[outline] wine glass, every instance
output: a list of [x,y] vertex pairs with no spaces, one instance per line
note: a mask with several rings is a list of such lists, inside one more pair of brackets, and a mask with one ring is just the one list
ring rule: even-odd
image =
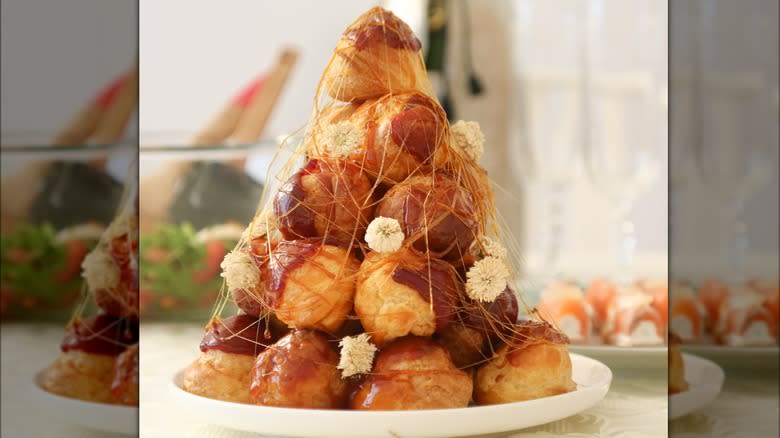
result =
[[[746,257],[749,246],[747,228],[744,218],[746,203],[755,191],[770,179],[777,152],[776,142],[772,141],[770,131],[777,122],[774,108],[776,72],[770,64],[776,57],[777,30],[772,34],[769,18],[762,16],[760,8],[747,8],[722,1],[698,2],[697,28],[699,37],[696,62],[698,66],[698,112],[700,116],[700,138],[695,157],[702,182],[726,210],[729,232],[725,233],[726,277],[731,282],[740,283],[745,280]],[[769,41],[776,41],[773,51]]]
[[630,215],[636,200],[662,174],[665,147],[665,110],[661,96],[666,87],[665,5],[651,0],[624,1],[620,0],[595,0],[588,3],[586,113],[588,117],[588,130],[584,150],[584,162],[590,181],[612,202],[616,236],[615,242],[617,269],[615,281],[626,284],[632,277],[633,259],[636,246],[635,227]]
[[548,228],[544,236],[544,250],[541,277],[545,280],[561,276],[559,258],[564,235],[563,216],[566,196],[579,171],[577,156],[581,147],[583,128],[583,102],[582,98],[584,57],[582,48],[584,32],[585,12],[582,2],[571,0],[554,3],[542,0],[523,0],[516,3],[513,39],[515,97],[512,101],[519,126],[515,134],[517,147],[511,149],[511,161],[515,174],[544,197],[547,207],[546,223]]

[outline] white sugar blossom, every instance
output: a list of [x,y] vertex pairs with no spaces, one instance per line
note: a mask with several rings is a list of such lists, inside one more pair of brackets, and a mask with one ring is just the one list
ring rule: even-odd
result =
[[343,378],[358,374],[364,374],[370,372],[372,368],[374,356],[377,350],[376,346],[370,342],[370,335],[363,333],[352,337],[348,336],[341,339],[339,345],[341,349],[340,356],[340,360],[337,368],[341,370]]
[[475,161],[479,160],[484,152],[484,148],[485,138],[477,122],[460,120],[451,126],[451,133],[454,144],[466,153],[466,155]]
[[327,154],[332,157],[345,157],[359,148],[363,140],[363,136],[353,123],[347,120],[327,126],[324,130],[323,135],[323,145],[326,149]]
[[479,239],[479,243],[480,247],[485,254],[485,255],[495,257],[502,259],[507,259],[507,251],[505,247],[498,242],[486,236],[481,236]]
[[93,291],[103,289],[109,289],[114,287],[119,283],[121,271],[111,256],[106,252],[105,247],[100,246],[85,256],[81,266],[82,268],[82,276],[86,281],[89,289]]
[[466,291],[469,297],[477,301],[486,302],[492,302],[502,293],[507,286],[507,282],[510,274],[505,262],[497,257],[486,257],[474,263],[475,264],[467,271]]
[[220,266],[223,271],[220,275],[226,279],[227,286],[229,290],[240,289],[253,289],[258,283],[260,279],[259,270],[249,254],[243,251],[234,251],[227,254],[224,258]]
[[374,219],[369,225],[366,230],[365,239],[370,249],[381,253],[385,253],[397,251],[401,246],[405,237],[400,225],[396,219],[379,216]]
[[264,236],[265,235],[276,228],[276,218],[270,211],[266,211],[254,218],[243,232],[241,236],[243,241],[249,241],[255,238]]

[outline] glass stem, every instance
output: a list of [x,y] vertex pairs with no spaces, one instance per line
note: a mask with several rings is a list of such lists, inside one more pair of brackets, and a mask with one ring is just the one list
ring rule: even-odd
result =
[[633,222],[630,217],[633,205],[632,199],[624,199],[620,201],[615,210],[615,224],[617,232],[616,247],[616,256],[617,266],[616,281],[620,284],[627,284],[631,282],[633,278],[633,264],[636,245],[635,227]]
[[746,225],[744,221],[744,203],[740,196],[734,201],[733,210],[733,215],[731,219],[731,240],[727,248],[727,261],[729,265],[730,276],[729,280],[736,283],[740,283],[745,281],[745,272],[747,252],[749,245]]
[[560,274],[559,269],[560,254],[561,248],[563,227],[562,218],[564,188],[559,185],[551,185],[548,191],[548,214],[549,232],[544,265],[548,275],[551,277],[556,277]]

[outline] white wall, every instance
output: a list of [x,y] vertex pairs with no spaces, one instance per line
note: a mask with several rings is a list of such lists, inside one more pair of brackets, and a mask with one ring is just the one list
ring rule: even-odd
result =
[[[133,65],[137,52],[137,9],[135,0],[71,0],[67,1],[33,0],[2,0],[2,122],[4,139],[33,133],[38,141],[48,140],[52,133],[60,129],[104,86]],[[127,133],[136,133],[137,125],[135,119],[128,126]]]
[[298,61],[264,133],[271,138],[298,129],[305,124],[313,107],[314,91],[321,75],[344,28],[360,14],[377,2],[366,0],[326,2],[314,0],[199,2],[183,0],[140,0],[140,32],[141,70],[140,122],[142,127],[142,143],[154,143],[161,133],[184,142],[232,97],[242,86],[272,66],[281,46],[292,45],[300,51]]

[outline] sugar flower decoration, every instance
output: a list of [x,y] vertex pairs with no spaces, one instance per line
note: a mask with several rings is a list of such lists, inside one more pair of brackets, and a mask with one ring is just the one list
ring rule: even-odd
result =
[[252,289],[257,285],[260,280],[260,276],[258,268],[249,254],[243,251],[234,250],[227,254],[224,258],[220,266],[222,269],[221,277],[225,278],[229,290],[240,289]]
[[361,144],[363,139],[361,134],[350,121],[346,120],[334,124],[328,125],[324,130],[323,134],[324,146],[328,154],[332,157],[346,157],[352,152],[358,149]]
[[481,236],[479,239],[479,243],[480,247],[486,256],[490,256],[495,257],[502,259],[506,259],[507,255],[507,251],[505,247],[495,240],[489,237],[485,236]]
[[453,139],[453,143],[458,147],[470,158],[475,161],[479,160],[484,152],[484,148],[485,138],[477,122],[460,120],[451,126],[451,134]]
[[509,272],[504,261],[496,257],[486,257],[474,263],[475,264],[467,271],[466,291],[469,297],[477,301],[486,302],[492,302],[502,293],[507,286],[507,281],[509,277]]
[[377,350],[376,346],[370,342],[370,335],[363,333],[354,337],[347,336],[341,339],[339,345],[341,349],[340,356],[340,360],[337,368],[341,370],[343,378],[358,374],[364,374],[370,372],[372,368],[374,356]]
[[109,289],[115,287],[119,282],[121,273],[119,268],[111,256],[105,251],[104,247],[99,247],[94,250],[85,256],[81,266],[83,270],[81,275],[85,279],[90,290]]
[[385,253],[397,251],[401,246],[405,237],[400,225],[396,219],[379,216],[374,219],[368,226],[365,235],[365,239],[370,249],[381,253]]
[[241,238],[245,241],[249,241],[255,238],[261,237],[265,235],[270,231],[276,229],[276,218],[270,211],[266,211],[255,217],[243,232]]

